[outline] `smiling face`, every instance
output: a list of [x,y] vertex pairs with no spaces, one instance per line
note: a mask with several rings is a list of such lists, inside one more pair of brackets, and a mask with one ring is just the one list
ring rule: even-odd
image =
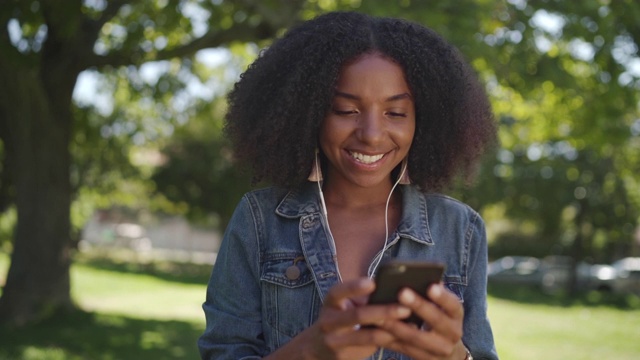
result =
[[379,54],[364,54],[343,67],[337,82],[331,109],[324,120],[320,130],[320,147],[328,159],[327,178],[327,186],[353,186],[364,187],[391,186],[390,173],[408,154],[415,131],[415,112],[413,99],[402,69],[398,64]]

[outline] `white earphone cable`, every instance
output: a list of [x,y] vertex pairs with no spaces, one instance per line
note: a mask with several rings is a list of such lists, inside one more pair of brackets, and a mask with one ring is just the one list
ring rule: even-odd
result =
[[[379,255],[376,263],[371,274],[371,278],[375,274],[375,270],[380,263],[382,259],[383,255],[388,243],[389,232],[388,219],[388,209],[391,197],[395,189],[399,183],[404,174],[407,166],[405,162],[402,168],[397,180],[393,186],[389,194],[385,207],[385,241],[382,250]],[[385,349],[381,347],[378,351],[378,355],[377,359],[381,360]]]
[[[372,269],[370,278],[374,278],[375,270],[381,261],[385,250],[388,244],[389,231],[388,216],[388,211],[390,200],[395,189],[406,171],[407,166],[405,162],[402,167],[401,172],[397,180],[392,187],[385,204],[385,239],[383,247],[376,260],[376,262]],[[317,184],[319,195],[321,202],[321,206],[326,226],[326,229],[335,249],[335,241],[331,232],[328,220],[328,213],[321,184],[322,180],[318,180]],[[384,349],[380,347],[378,354],[378,360],[382,359]],[[318,156],[316,152],[315,161],[315,168],[319,170]],[[338,276],[342,283],[342,278],[338,268],[338,275]],[[336,261],[336,269],[338,267],[337,259]]]

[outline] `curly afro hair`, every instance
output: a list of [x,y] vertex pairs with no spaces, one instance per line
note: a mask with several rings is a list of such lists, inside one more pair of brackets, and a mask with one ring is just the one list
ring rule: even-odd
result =
[[457,49],[433,31],[421,25],[400,19],[375,17],[353,12],[333,12],[316,17],[293,28],[264,51],[242,75],[228,96],[229,108],[226,117],[225,131],[232,142],[236,159],[252,167],[255,182],[266,180],[280,186],[295,187],[304,184],[311,169],[321,123],[330,109],[337,80],[343,65],[365,53],[379,53],[397,63],[403,68],[415,102],[416,130],[408,158],[408,168],[411,180],[423,191],[434,191],[452,184],[457,175],[472,175],[475,164],[488,145],[495,141],[495,127],[489,102],[485,92],[472,70]]

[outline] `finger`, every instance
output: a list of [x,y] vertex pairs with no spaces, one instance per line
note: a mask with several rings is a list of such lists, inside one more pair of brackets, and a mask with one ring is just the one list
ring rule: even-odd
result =
[[[417,315],[424,320],[424,322],[430,326],[431,330],[437,332],[453,341],[457,341],[462,335],[462,324],[463,318],[461,314],[459,317],[452,317],[432,301],[425,299],[412,290],[407,288],[402,290],[399,295],[399,300],[400,304],[407,306]],[[463,313],[462,306],[459,301],[446,297],[446,295],[436,293],[441,290],[443,294],[445,289],[441,288],[435,291],[440,303],[447,302],[453,302],[462,309],[458,312]],[[449,303],[446,305],[452,307]]]
[[455,342],[450,339],[446,338],[437,332],[431,331],[427,332],[421,331],[414,326],[401,322],[387,322],[380,328],[393,335],[394,341],[385,345],[385,348],[409,355],[413,359],[424,359],[439,358],[443,356],[447,356],[454,350]]
[[368,329],[361,329],[345,334],[336,333],[328,334],[325,338],[326,343],[333,348],[349,347],[354,346],[369,346],[384,347],[394,341],[393,335],[379,328],[370,328]]
[[397,321],[408,317],[412,313],[409,308],[396,304],[388,305],[371,305],[356,307],[343,310],[332,308],[325,309],[318,320],[322,330],[326,333],[337,331],[341,329],[351,331],[362,326],[379,326],[388,321]]
[[354,316],[353,320],[357,322],[357,324],[362,325],[380,326],[386,322],[398,321],[409,317],[412,311],[407,307],[397,304],[389,304],[385,305],[368,305],[356,308],[353,312]]
[[446,313],[451,317],[455,319],[462,319],[464,316],[464,311],[459,299],[455,294],[444,287],[442,283],[437,283],[439,284],[434,284],[428,289],[427,294],[428,298],[435,304],[437,305]]
[[374,290],[375,284],[369,279],[364,278],[339,284],[331,288],[325,299],[323,308],[318,319],[318,324],[323,332],[327,333],[337,331],[343,333],[353,331],[356,326],[362,324],[369,325],[378,323],[388,319],[395,319],[407,317],[411,311],[404,306],[401,310],[399,305],[389,306],[378,306],[374,307],[362,306],[357,307],[353,305],[352,299],[360,296],[367,296]]
[[328,306],[344,310],[348,308],[352,304],[350,300],[352,298],[369,295],[374,290],[375,286],[374,282],[370,279],[365,278],[338,284],[332,287],[329,291],[324,302],[325,306]]
[[393,342],[384,347],[384,348],[389,350],[407,355],[409,359],[420,360],[433,360],[447,358],[447,360],[453,351],[453,347],[447,344],[446,346],[436,346],[431,342],[429,348],[421,347],[406,343],[400,342]]

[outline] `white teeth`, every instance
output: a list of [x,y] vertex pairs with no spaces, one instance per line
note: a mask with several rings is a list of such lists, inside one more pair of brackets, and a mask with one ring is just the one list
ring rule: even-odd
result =
[[351,156],[358,161],[365,164],[371,164],[381,159],[384,155],[385,154],[373,155],[367,155],[359,153],[354,152],[350,152]]

